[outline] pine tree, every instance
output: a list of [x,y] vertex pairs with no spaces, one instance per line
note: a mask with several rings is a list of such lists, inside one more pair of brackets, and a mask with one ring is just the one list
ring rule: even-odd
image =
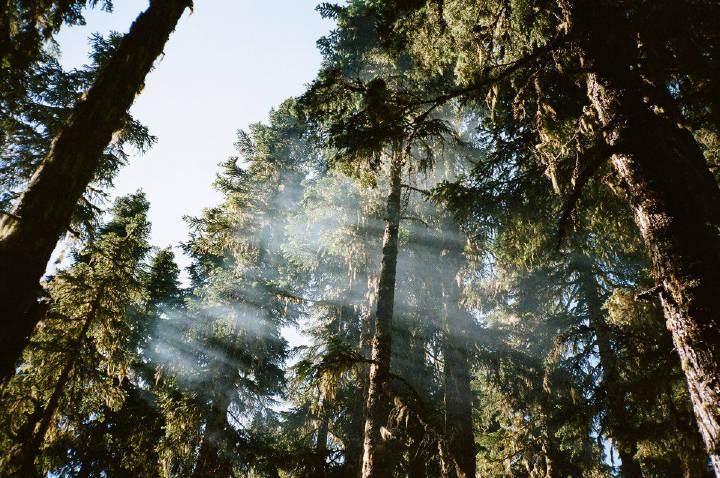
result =
[[172,1],[152,1],[148,10],[140,15],[111,58],[103,67],[93,85],[78,103],[61,131],[53,141],[51,149],[39,166],[26,190],[11,215],[5,215],[0,221],[0,286],[2,292],[0,299],[0,314],[4,320],[0,377],[5,380],[11,375],[37,319],[29,312],[36,298],[39,281],[60,235],[65,231],[77,202],[97,170],[103,149],[110,143],[112,134],[119,130],[127,111],[180,17],[189,4],[186,0]]
[[[52,278],[48,285],[47,313],[33,339],[19,374],[8,383],[5,400],[9,400],[30,390],[31,413],[20,413],[29,422],[23,426],[30,436],[19,438],[17,454],[11,454],[7,468],[10,476],[33,476],[40,451],[52,445],[47,442],[51,430],[56,440],[66,434],[71,435],[75,420],[86,420],[85,414],[97,413],[96,402],[100,399],[112,409],[122,403],[124,393],[119,385],[129,375],[134,351],[126,346],[125,340],[131,334],[127,314],[132,304],[138,302],[142,295],[139,279],[141,262],[148,250],[149,225],[146,219],[148,204],[141,193],[116,200],[111,221],[100,227],[97,238],[77,253],[76,263]],[[8,404],[8,419],[12,430],[16,425],[11,409],[21,410],[29,404],[25,398],[20,403]],[[93,393],[84,400],[76,404],[73,396],[79,389]]]

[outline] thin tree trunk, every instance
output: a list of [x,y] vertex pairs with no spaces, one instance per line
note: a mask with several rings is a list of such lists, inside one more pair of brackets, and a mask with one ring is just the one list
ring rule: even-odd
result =
[[408,478],[426,478],[428,475],[428,468],[429,462],[427,452],[420,447],[422,442],[425,437],[424,430],[418,426],[414,426],[410,433],[410,436],[412,441],[412,445],[408,450]]
[[[394,328],[397,338],[399,334],[403,339],[394,341],[393,355],[400,359],[395,364],[395,372],[407,379],[407,386],[416,392],[423,402],[427,402],[427,386],[431,378],[432,371],[427,368],[426,349],[427,341],[423,335],[413,333],[413,324],[404,320]],[[428,476],[431,461],[424,429],[416,423],[406,422],[405,429],[405,449],[407,460],[407,476],[411,478],[423,478]],[[427,284],[423,285],[417,284],[416,287],[425,288]],[[396,463],[395,456],[392,463]]]
[[102,69],[93,85],[78,103],[63,129],[53,141],[50,151],[39,166],[11,216],[7,215],[0,216],[0,380],[4,380],[12,374],[36,322],[27,315],[39,292],[39,283],[57,241],[67,228],[74,209],[98,168],[103,150],[110,142],[113,134],[121,128],[123,119],[137,94],[141,91],[145,79],[185,9],[190,5],[190,0],[151,0],[149,8],[138,17],[113,56]]
[[24,477],[35,476],[35,462],[59,405],[62,396],[70,379],[70,375],[75,367],[78,358],[87,339],[87,334],[93,322],[103,294],[101,289],[96,298],[89,314],[75,340],[76,347],[62,369],[49,400],[37,422],[31,439],[23,445],[18,457],[19,473],[15,476]]
[[669,328],[685,374],[698,424],[716,473],[720,477],[720,302],[716,299],[720,286],[720,190],[706,163],[702,153],[691,133],[656,113],[643,101],[640,75],[631,66],[637,64],[637,47],[632,31],[624,31],[625,16],[622,11],[606,11],[606,5],[588,1],[573,4],[572,18],[577,30],[588,33],[580,42],[584,66],[587,70],[587,94],[604,129],[605,142],[615,151],[610,161],[623,184],[638,227],[650,252],[654,273],[660,285],[660,296]]
[[383,425],[387,420],[389,408],[388,397],[390,374],[392,327],[398,247],[398,237],[400,218],[402,157],[400,151],[394,151],[390,166],[390,189],[388,197],[383,244],[383,252],[380,271],[378,291],[378,303],[375,318],[375,328],[372,343],[371,359],[364,436],[364,447],[362,473],[362,478],[383,478],[388,477],[386,447],[381,432]]
[[642,478],[643,476],[639,462],[634,458],[639,446],[632,430],[632,425],[624,407],[625,400],[623,391],[619,388],[619,379],[617,365],[617,357],[612,347],[607,325],[602,307],[603,303],[601,291],[592,270],[592,265],[588,258],[582,258],[578,268],[579,281],[584,300],[586,304],[590,327],[595,333],[599,356],[599,360],[603,371],[602,386],[607,411],[609,415],[609,435],[615,444],[622,463],[621,472],[623,478]]
[[[361,473],[363,458],[364,421],[367,398],[367,385],[369,373],[369,367],[365,364],[359,364],[356,377],[358,393],[352,400],[349,428],[349,434],[344,445],[345,461],[342,476],[349,478],[359,478]],[[358,342],[358,348],[363,356],[367,356],[370,341],[369,334],[365,332],[364,325],[367,319],[365,307],[353,307],[351,313],[355,320],[360,320],[360,326]],[[374,299],[370,300],[370,294],[366,294],[366,299],[374,305]],[[364,277],[364,281],[368,284],[369,278]]]
[[449,451],[455,457],[458,469],[443,463],[441,467],[443,478],[469,478],[475,476],[476,466],[474,435],[472,425],[472,394],[470,386],[471,376],[469,358],[469,326],[472,318],[459,306],[460,290],[458,274],[463,261],[462,255],[459,251],[453,250],[452,242],[448,249],[444,251],[445,261],[452,272],[443,278],[444,336],[443,348],[444,362],[443,376],[444,384],[445,416],[444,433],[448,440]]

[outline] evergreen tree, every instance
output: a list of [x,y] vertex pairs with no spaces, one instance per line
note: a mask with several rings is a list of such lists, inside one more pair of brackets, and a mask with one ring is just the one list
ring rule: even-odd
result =
[[[717,289],[717,186],[706,165],[701,148],[692,133],[692,121],[704,121],[683,110],[683,95],[672,95],[681,85],[712,103],[707,94],[715,80],[700,73],[704,87],[698,88],[687,79],[697,78],[697,50],[685,43],[691,38],[698,41],[706,58],[714,58],[718,37],[706,20],[717,17],[719,10],[708,2],[687,2],[692,14],[678,16],[675,4],[661,3],[650,7],[641,2],[559,2],[555,5],[536,5],[531,2],[357,2],[325,9],[340,20],[339,40],[325,45],[335,58],[344,58],[345,52],[361,52],[353,58],[367,62],[368,43],[356,33],[361,32],[394,57],[406,61],[420,82],[396,82],[395,108],[406,111],[423,107],[417,118],[425,118],[453,98],[473,102],[486,113],[483,127],[503,135],[491,137],[493,141],[516,144],[515,154],[529,153],[525,160],[537,159],[566,200],[561,220],[565,229],[585,185],[600,170],[612,168],[652,257],[654,273],[691,393],[700,428],[717,469],[718,392],[718,359],[711,344],[719,343],[711,290]],[[657,29],[657,24],[677,18],[677,28]],[[355,78],[364,71],[347,69],[341,73]],[[344,82],[337,74],[331,81]],[[341,121],[334,129],[346,128]],[[366,107],[357,116],[371,111]]]
[[[84,428],[100,422],[96,416],[105,405],[111,410],[122,406],[124,395],[122,383],[130,375],[134,350],[126,344],[131,332],[127,314],[132,305],[142,299],[142,289],[139,282],[141,262],[148,250],[149,225],[146,219],[148,204],[141,193],[116,200],[112,219],[100,228],[97,239],[77,253],[75,264],[57,274],[48,284],[47,313],[35,335],[19,373],[9,382],[5,394],[8,430],[21,432],[15,438],[18,450],[8,456],[7,470],[10,476],[34,476],[41,449],[51,449],[59,443],[73,440],[75,434],[82,434]],[[51,462],[40,464],[44,472],[53,469]]]
[[65,125],[53,141],[51,149],[36,170],[30,183],[11,215],[4,215],[0,222],[0,291],[0,313],[4,322],[0,376],[4,380],[11,375],[37,319],[29,312],[35,300],[39,281],[60,235],[65,231],[76,203],[97,171],[102,152],[110,142],[112,134],[121,128],[123,118],[180,17],[189,4],[186,0],[173,2],[152,0],[148,10],[140,15],[111,58],[106,62],[92,86],[77,104]]

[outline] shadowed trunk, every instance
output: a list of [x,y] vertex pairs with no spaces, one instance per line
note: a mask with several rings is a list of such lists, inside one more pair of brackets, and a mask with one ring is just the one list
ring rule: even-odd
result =
[[77,104],[62,130],[53,141],[50,151],[38,167],[12,215],[3,215],[0,220],[0,380],[4,380],[13,374],[18,360],[37,321],[28,314],[39,292],[39,282],[58,240],[68,227],[75,206],[95,174],[104,148],[110,143],[113,134],[121,128],[123,119],[137,94],[141,91],[145,79],[183,12],[190,4],[190,0],[151,0],[149,8],[138,17],[112,57],[102,69],[93,85]]
[[637,64],[637,47],[632,32],[623,31],[624,17],[622,12],[606,11],[596,4],[583,2],[573,10],[573,19],[578,25],[577,31],[591,32],[580,44],[587,73],[587,94],[604,129],[604,141],[613,149],[612,164],[625,189],[636,222],[650,253],[664,311],[687,381],[698,424],[716,473],[720,477],[720,302],[716,299],[720,286],[720,190],[706,163],[701,150],[690,132],[677,126],[671,119],[655,113],[641,96],[642,84],[638,73],[628,66]]
[[[318,461],[315,468],[315,476],[321,477],[326,475],[327,469],[327,465],[326,460],[328,452],[327,442],[328,438],[329,426],[328,421],[326,417],[320,416],[317,421],[317,427],[315,441],[315,451]],[[321,415],[325,413],[321,404]]]
[[[360,478],[363,459],[363,449],[365,410],[367,399],[369,368],[368,364],[362,363],[357,366],[356,377],[358,394],[352,399],[351,412],[347,418],[350,422],[350,431],[344,446],[345,463],[343,464],[341,476],[348,478]],[[354,281],[352,290],[357,290],[353,297],[363,297],[360,301],[352,307],[343,307],[343,316],[351,317],[350,320],[357,321],[359,326],[357,342],[359,353],[363,356],[369,356],[372,333],[369,323],[370,310],[374,309],[376,305],[376,280],[371,278],[366,273],[360,272]]]
[[408,458],[408,477],[413,478],[426,478],[428,474],[430,460],[429,459],[427,448],[422,446],[425,438],[424,430],[418,426],[413,426],[409,433],[409,438],[412,445],[407,448]]
[[599,359],[603,372],[602,385],[603,397],[609,416],[609,427],[608,434],[616,447],[622,463],[621,472],[623,478],[642,478],[643,476],[639,462],[635,458],[638,448],[637,441],[633,435],[631,418],[625,411],[625,396],[619,385],[619,379],[617,365],[617,357],[612,347],[609,332],[602,307],[603,303],[602,293],[593,273],[590,259],[584,257],[579,264],[578,271],[579,283],[587,310],[590,328],[594,331],[598,348]]
[[231,476],[232,467],[226,449],[228,435],[231,431],[227,419],[227,411],[230,404],[223,390],[218,390],[213,398],[210,412],[206,421],[206,425],[195,469],[192,474],[192,478],[222,478]]
[[716,471],[720,476],[720,346],[720,305],[716,297],[720,284],[720,245],[717,235],[717,213],[711,210],[720,203],[720,193],[705,164],[702,154],[689,133],[669,125],[647,127],[647,123],[661,123],[638,101],[634,102],[644,111],[627,122],[615,116],[615,107],[619,105],[623,92],[608,92],[608,83],[591,74],[588,81],[589,92],[606,125],[622,123],[609,138],[610,145],[621,145],[628,153],[613,155],[613,165],[625,184],[638,226],[651,253],[655,275],[661,286],[661,299],[668,324],[685,373],[698,423]]
[[[469,358],[469,328],[472,318],[461,307],[459,303],[461,293],[458,274],[464,259],[461,252],[457,250],[457,245],[450,242],[449,246],[442,251],[445,261],[449,265],[448,270],[452,273],[443,278],[444,337],[443,352],[445,363],[443,371],[445,410],[445,418],[444,431],[450,451],[457,461],[457,468],[448,464],[441,458],[441,473],[443,478],[469,478],[475,476],[476,462],[474,436],[472,425],[472,394],[470,386],[471,376]],[[456,226],[450,230],[459,232]]]
[[371,359],[364,436],[362,478],[383,478],[388,477],[386,447],[380,430],[387,421],[389,409],[388,391],[390,379],[390,369],[392,326],[398,246],[398,236],[400,219],[402,158],[400,152],[393,152],[389,174],[389,191],[386,214],[382,258],[379,278],[377,311],[375,317],[375,327],[372,342]]

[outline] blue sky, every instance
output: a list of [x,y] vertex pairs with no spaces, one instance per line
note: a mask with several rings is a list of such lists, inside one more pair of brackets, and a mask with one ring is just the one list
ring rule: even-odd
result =
[[[165,55],[147,80],[145,88],[131,110],[134,116],[148,126],[159,139],[154,148],[143,156],[133,157],[117,178],[114,196],[143,189],[151,203],[150,218],[153,224],[152,243],[157,246],[176,245],[187,237],[187,228],[181,217],[187,214],[195,215],[221,198],[211,187],[220,162],[232,154],[236,131],[254,122],[265,121],[268,111],[287,97],[300,94],[315,75],[321,60],[315,45],[317,39],[328,32],[333,25],[315,13],[316,0],[195,0],[194,12],[184,15],[165,49]],[[92,33],[126,32],[135,17],[148,6],[147,0],[116,0],[114,12],[110,14],[97,9],[87,12],[87,26],[65,28],[58,37],[62,55],[61,60],[65,68],[79,66],[87,62],[88,38]]]

